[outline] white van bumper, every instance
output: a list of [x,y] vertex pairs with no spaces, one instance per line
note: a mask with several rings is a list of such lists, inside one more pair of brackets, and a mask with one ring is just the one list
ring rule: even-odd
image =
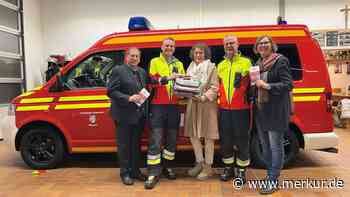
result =
[[303,134],[305,147],[304,145],[304,150],[315,150],[332,148],[336,148],[339,143],[339,139],[337,135],[333,132],[328,132],[326,133],[317,133]]

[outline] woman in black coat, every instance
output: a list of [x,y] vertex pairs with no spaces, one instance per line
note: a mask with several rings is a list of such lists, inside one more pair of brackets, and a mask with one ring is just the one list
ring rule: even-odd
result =
[[[259,66],[260,74],[260,78],[255,83],[256,88],[255,117],[258,130],[258,134],[262,145],[264,155],[267,162],[267,176],[266,180],[274,183],[278,183],[278,178],[283,165],[284,157],[283,138],[284,134],[289,128],[289,123],[291,112],[291,102],[290,93],[293,87],[292,82],[292,78],[290,72],[289,62],[287,58],[280,54],[276,53],[277,49],[277,45],[273,41],[271,37],[267,36],[262,36],[258,38],[254,47],[254,51],[260,55],[260,57],[255,66]],[[267,186],[260,188],[260,194],[267,194],[272,193],[278,189],[278,187],[268,183]]]

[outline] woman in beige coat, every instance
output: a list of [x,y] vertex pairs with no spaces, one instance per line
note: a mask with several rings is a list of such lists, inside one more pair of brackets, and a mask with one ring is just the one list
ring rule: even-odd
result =
[[[210,49],[204,44],[197,44],[192,47],[190,54],[192,61],[187,70],[187,74],[192,78],[201,82],[201,94],[190,99],[187,105],[185,121],[185,136],[190,137],[196,159],[196,166],[187,172],[191,176],[196,177],[200,180],[205,180],[214,173],[211,167],[213,163],[214,151],[214,140],[219,138],[218,131],[217,108],[218,78],[215,64],[210,61]],[[203,149],[201,141],[201,138],[204,138],[205,144],[205,158],[203,155]]]

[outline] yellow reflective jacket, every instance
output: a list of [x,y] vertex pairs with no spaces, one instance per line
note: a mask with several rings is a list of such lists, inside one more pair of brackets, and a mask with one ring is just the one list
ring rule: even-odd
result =
[[[150,63],[150,67],[149,72],[150,77],[156,80],[157,80],[162,77],[167,77],[171,75],[173,71],[175,71],[180,74],[185,74],[185,71],[182,62],[180,62],[177,58],[173,58],[173,59],[169,64],[162,54],[161,53],[160,56],[152,59]],[[152,87],[154,88],[155,92],[154,96],[151,102],[153,104],[177,104],[177,102],[178,98],[173,94],[173,81],[169,81],[166,85],[153,85]]]
[[249,72],[251,65],[251,61],[247,58],[244,57],[239,54],[237,54],[232,61],[226,58],[220,62],[218,66],[219,88],[219,100],[218,98],[219,107],[223,109],[245,109],[249,108],[249,104],[247,100],[247,92],[250,85]]

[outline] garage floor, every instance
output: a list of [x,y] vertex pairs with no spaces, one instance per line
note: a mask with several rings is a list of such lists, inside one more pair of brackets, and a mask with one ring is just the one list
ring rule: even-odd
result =
[[[150,196],[154,197],[175,196],[181,197],[190,196],[258,196],[257,189],[249,189],[247,185],[240,190],[235,190],[232,185],[232,182],[220,182],[216,176],[204,182],[198,181],[185,175],[186,170],[192,161],[192,152],[186,152],[178,154],[177,159],[181,165],[177,169],[179,177],[174,181],[169,181],[162,178],[160,184],[153,190],[149,191],[144,190],[143,183],[138,181],[134,186],[125,186],[120,182],[119,171],[115,154],[86,155],[78,155],[70,156],[60,169],[49,170],[38,175],[33,175],[33,171],[26,166],[18,153],[10,151],[4,142],[0,141],[0,197],[10,196],[8,197],[22,196],[29,197],[52,196],[56,197],[85,196],[83,197],[94,196],[104,197],[113,196],[121,196],[136,197]],[[297,163],[288,169],[283,170],[282,179],[306,180],[307,178],[315,180],[335,179],[338,180],[338,186],[341,186],[341,180],[344,181],[344,188],[322,188],[316,183],[315,188],[293,189],[284,189],[277,192],[272,196],[313,196],[317,197],[332,196],[350,196],[350,163],[350,128],[347,129],[337,129],[336,132],[340,137],[339,154],[315,151],[307,152],[301,151],[297,159]],[[265,171],[261,169],[254,169],[250,168],[248,174],[248,179],[262,179],[265,175]],[[302,183],[293,183],[300,188]]]

